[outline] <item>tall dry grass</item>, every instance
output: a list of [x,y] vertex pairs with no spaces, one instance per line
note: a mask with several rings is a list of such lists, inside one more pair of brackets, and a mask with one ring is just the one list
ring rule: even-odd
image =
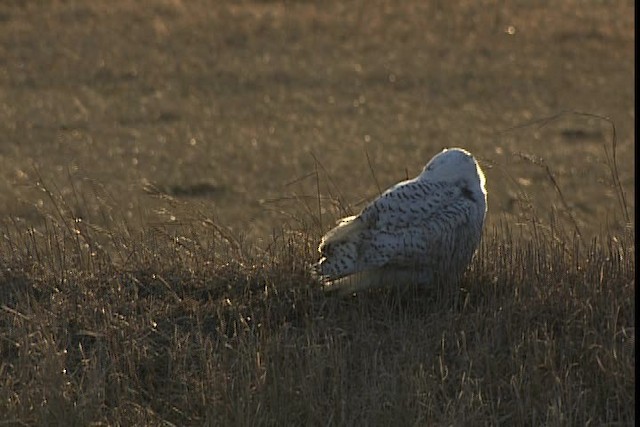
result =
[[[25,227],[15,220],[5,222],[0,250],[0,411],[3,423],[13,425],[102,425],[106,424],[195,425],[634,425],[635,416],[635,248],[631,224],[617,235],[599,236],[585,242],[577,233],[556,231],[554,224],[532,216],[528,225],[501,223],[486,230],[481,246],[458,290],[413,289],[401,294],[385,289],[345,299],[326,297],[308,274],[307,264],[314,258],[320,220],[310,215],[308,227],[274,233],[271,242],[257,249],[195,209],[172,223],[133,228],[104,197],[75,194],[72,201],[41,182],[37,183],[50,202],[42,209],[41,227]],[[80,203],[100,204],[100,220],[76,215],[73,207]],[[180,202],[165,196],[168,212]]]

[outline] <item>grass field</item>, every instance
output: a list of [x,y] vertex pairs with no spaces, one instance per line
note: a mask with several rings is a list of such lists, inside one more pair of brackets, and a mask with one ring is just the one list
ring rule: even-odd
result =
[[[630,1],[355,1],[61,1],[0,2],[0,270],[0,425],[635,425],[634,3]],[[372,292],[348,298],[326,297],[307,273],[320,236],[342,215],[356,212],[384,188],[419,171],[436,152],[453,145],[467,148],[478,157],[487,177],[489,211],[482,245],[459,288]]]

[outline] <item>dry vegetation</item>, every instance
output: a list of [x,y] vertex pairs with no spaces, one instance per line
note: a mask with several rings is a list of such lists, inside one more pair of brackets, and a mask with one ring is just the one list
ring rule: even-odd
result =
[[[405,1],[147,1],[48,1],[0,2],[0,212],[3,216],[0,249],[0,425],[635,425],[635,270],[633,158],[633,2]],[[307,273],[318,238],[340,214],[356,211],[381,188],[414,173],[442,146],[465,146],[480,158],[489,182],[489,218],[482,245],[459,288],[372,292],[345,299],[325,297]]]

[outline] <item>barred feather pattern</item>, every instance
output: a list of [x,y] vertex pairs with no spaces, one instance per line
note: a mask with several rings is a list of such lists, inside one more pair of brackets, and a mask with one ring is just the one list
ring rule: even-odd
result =
[[416,178],[401,182],[390,188],[364,208],[360,214],[342,219],[336,227],[325,234],[319,245],[320,259],[314,266],[314,272],[327,291],[339,291],[347,293],[404,282],[426,283],[457,280],[467,267],[480,241],[487,208],[487,197],[484,174],[473,156],[464,149],[455,148],[444,150],[429,161],[421,173]]

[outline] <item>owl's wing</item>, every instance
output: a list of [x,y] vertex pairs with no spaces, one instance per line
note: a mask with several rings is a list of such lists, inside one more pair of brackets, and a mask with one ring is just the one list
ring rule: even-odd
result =
[[477,220],[478,207],[477,200],[463,187],[451,183],[435,182],[424,182],[414,180],[401,183],[385,192],[364,209],[359,217],[370,232],[368,240],[363,241],[359,249],[359,256],[369,264],[380,266],[387,264],[404,265],[423,263],[430,257],[435,257],[453,250],[452,243],[461,234],[469,234],[469,230],[476,228],[474,224]]
[[390,188],[364,208],[359,217],[368,227],[387,231],[395,229],[401,229],[418,225],[423,226],[449,206],[459,201],[460,189],[456,186],[448,183],[438,182],[424,182],[416,179],[402,182]]
[[332,280],[360,271],[392,264],[401,266],[414,265],[421,262],[432,253],[437,253],[441,248],[443,240],[447,240],[446,234],[455,228],[454,221],[465,222],[465,208],[455,208],[455,202],[460,192],[450,185],[439,183],[424,183],[413,180],[403,182],[391,188],[369,204],[359,215],[345,218],[322,238],[319,248],[321,258],[315,267],[316,273],[323,281]]

